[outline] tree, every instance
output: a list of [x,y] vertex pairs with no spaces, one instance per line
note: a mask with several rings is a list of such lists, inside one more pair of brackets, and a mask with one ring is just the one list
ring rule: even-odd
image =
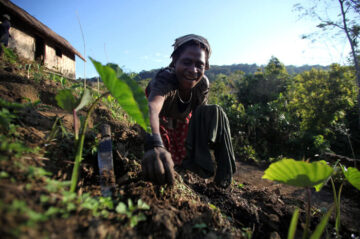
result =
[[264,70],[260,69],[252,75],[246,75],[237,81],[235,81],[237,85],[238,91],[237,95],[240,102],[246,106],[259,103],[264,104],[274,100],[278,97],[280,93],[284,92],[286,88],[286,84],[289,77],[285,67],[276,57],[272,57],[269,62],[265,67]]
[[[295,4],[295,8],[301,12],[306,16],[310,16],[316,18],[319,22],[317,27],[325,31],[338,30],[345,35],[350,45],[351,51],[351,57],[354,65],[356,78],[355,77],[358,88],[357,99],[358,103],[358,107],[359,119],[358,126],[360,129],[360,68],[358,56],[360,32],[360,4],[359,0],[316,0],[314,6],[306,9],[299,4]],[[322,2],[326,3],[325,4],[336,1],[338,2],[339,12],[336,19],[330,18],[326,14],[320,15],[317,5]],[[305,39],[308,36],[304,36]]]
[[336,129],[340,127],[345,120],[346,112],[352,109],[355,104],[356,93],[353,73],[346,67],[342,67],[337,64],[332,64],[330,71],[326,71],[313,69],[313,70],[299,74],[294,79],[294,83],[289,87],[288,96],[289,100],[288,104],[288,108],[296,118],[294,120],[299,121],[300,127],[296,135],[300,138],[304,148],[311,148],[311,145],[320,146],[318,141],[323,141],[322,145],[327,142],[332,143],[336,141]]

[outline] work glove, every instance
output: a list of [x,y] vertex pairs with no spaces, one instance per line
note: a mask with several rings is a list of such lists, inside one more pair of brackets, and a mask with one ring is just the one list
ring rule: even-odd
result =
[[165,148],[162,143],[160,136],[156,135],[148,136],[145,145],[145,149],[146,151],[143,158],[142,163],[142,170],[144,177],[148,180],[161,185],[166,184],[173,184],[175,176],[174,169],[174,164],[170,154]]

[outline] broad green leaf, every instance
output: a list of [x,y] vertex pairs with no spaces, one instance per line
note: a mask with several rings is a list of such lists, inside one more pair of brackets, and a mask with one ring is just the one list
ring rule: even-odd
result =
[[350,183],[356,188],[359,190],[360,190],[360,171],[358,169],[351,167],[348,168],[342,167],[343,172],[345,176],[349,183]]
[[92,62],[100,76],[105,85],[108,89],[112,95],[119,103],[121,107],[125,110],[127,114],[141,126],[146,130],[148,130],[148,126],[147,122],[144,118],[143,114],[140,109],[140,108],[134,98],[133,93],[131,89],[127,84],[127,83],[121,80],[117,79],[115,71],[109,66],[105,66],[98,62],[90,58]]
[[115,209],[117,213],[124,214],[126,214],[127,210],[127,209],[126,205],[122,202],[120,202],[116,208],[117,209]]
[[292,239],[294,238],[297,226],[299,214],[299,208],[296,208],[293,214],[289,228],[288,235],[287,239]]
[[[330,178],[329,176],[328,179],[325,181],[321,182],[321,183],[314,186],[314,187],[318,193],[322,188],[328,181]],[[321,161],[316,161],[318,162],[324,164],[322,165],[327,165],[327,162],[324,160],[319,160]],[[334,169],[336,168],[336,164],[333,168]]]
[[59,91],[55,98],[57,102],[58,106],[67,111],[71,113],[72,113],[74,109],[75,109],[77,104],[77,100],[72,93],[72,91],[68,89],[64,89],[64,90]]
[[91,92],[87,89],[84,90],[86,91],[84,91],[80,100],[80,102],[75,109],[75,111],[79,111],[80,110],[88,104],[89,104],[92,99],[90,93]]
[[317,226],[315,230],[311,236],[310,239],[319,239],[321,236],[326,226],[331,215],[333,210],[334,210],[334,206],[332,206],[328,212],[323,216],[320,222]]
[[138,105],[143,115],[143,117],[147,125],[149,125],[148,103],[147,99],[143,90],[138,84],[136,81],[131,78],[128,74],[124,74],[120,67],[118,65],[111,63],[107,64],[107,66],[109,66],[115,70],[117,78],[124,81],[129,86],[132,91],[134,98]]
[[321,162],[314,162],[310,163],[302,161],[296,161],[292,159],[283,159],[283,160],[273,163],[266,169],[264,174],[262,178],[271,180],[294,186],[305,187],[312,187],[322,182],[332,175],[333,170],[329,165],[325,165]]

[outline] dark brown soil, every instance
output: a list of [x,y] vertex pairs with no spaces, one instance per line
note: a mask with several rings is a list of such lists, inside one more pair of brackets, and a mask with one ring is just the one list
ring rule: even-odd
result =
[[[144,212],[147,219],[133,228],[129,227],[126,221],[115,218],[94,217],[91,213],[75,212],[65,219],[60,217],[41,222],[35,227],[18,227],[27,220],[25,216],[8,213],[4,216],[0,215],[0,234],[4,238],[14,237],[12,230],[19,230],[18,238],[212,238],[249,238],[248,234],[255,238],[286,238],[289,224],[293,212],[296,207],[302,208],[300,220],[304,223],[304,200],[305,192],[301,189],[282,185],[261,179],[264,169],[258,166],[237,162],[237,171],[234,177],[234,182],[228,189],[221,189],[214,185],[211,179],[203,179],[188,171],[179,170],[176,177],[176,182],[172,187],[155,185],[142,179],[140,161],[143,154],[143,131],[139,126],[114,120],[109,110],[100,105],[91,118],[90,127],[86,137],[84,159],[81,165],[81,177],[78,189],[80,194],[87,192],[94,196],[100,196],[99,177],[96,154],[90,152],[98,135],[96,125],[105,122],[111,124],[116,185],[113,195],[116,200],[125,201],[129,198],[135,201],[140,198],[150,206],[150,210]],[[35,81],[18,75],[0,70],[0,97],[11,102],[23,102],[40,100],[40,104],[36,107],[26,109],[20,112],[17,121],[21,126],[18,130],[20,136],[30,147],[40,147],[40,153],[16,159],[20,163],[42,167],[53,173],[53,178],[60,180],[70,180],[72,171],[74,154],[73,139],[69,137],[58,137],[52,141],[48,139],[56,117],[62,117],[62,121],[67,131],[72,131],[72,116],[57,107],[54,97],[59,88],[58,83],[48,80]],[[0,179],[0,203],[10,204],[15,200],[25,200],[29,207],[40,212],[45,211],[39,199],[44,192],[42,180],[32,181],[31,189],[27,189],[29,183],[25,175],[10,162],[0,162],[0,169],[9,173],[11,178]],[[360,234],[360,207],[359,194],[346,185],[341,203],[341,221],[344,238],[349,237],[351,233]],[[317,209],[330,207],[333,201],[331,189],[326,186],[321,192],[312,194],[313,208],[312,229],[319,222],[320,214]],[[300,224],[297,231],[302,231]],[[334,224],[333,217],[330,224]]]

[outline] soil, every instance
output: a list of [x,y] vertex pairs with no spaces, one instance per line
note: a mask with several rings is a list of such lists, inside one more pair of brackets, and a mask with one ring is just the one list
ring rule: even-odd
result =
[[[89,193],[94,196],[101,196],[99,172],[96,155],[90,152],[99,136],[96,126],[104,121],[111,126],[113,145],[113,153],[116,182],[112,197],[125,201],[129,198],[135,201],[140,198],[150,206],[150,210],[144,211],[146,219],[132,229],[125,220],[118,220],[113,217],[96,217],[89,213],[75,211],[67,218],[56,217],[46,221],[38,222],[38,226],[22,227],[16,237],[23,238],[171,238],[251,238],[282,238],[286,238],[290,220],[295,207],[301,207],[300,222],[298,226],[299,237],[302,230],[301,225],[305,220],[305,193],[303,189],[288,186],[261,179],[265,167],[242,162],[237,158],[237,171],[234,177],[234,183],[226,189],[219,188],[209,179],[204,179],[189,171],[178,170],[175,184],[171,186],[160,186],[143,180],[140,162],[143,152],[143,142],[144,132],[138,125],[117,121],[106,107],[99,105],[91,117],[89,130],[86,136],[84,159],[81,165],[81,177],[78,186],[78,194]],[[36,107],[27,108],[21,111],[17,120],[20,126],[18,130],[19,136],[28,146],[41,148],[38,154],[30,154],[16,160],[27,165],[42,167],[52,173],[54,179],[67,180],[71,178],[74,154],[73,138],[59,135],[49,142],[49,136],[56,117],[62,117],[63,126],[70,132],[72,128],[72,115],[58,108],[55,99],[56,92],[61,88],[59,83],[46,79],[38,81],[20,75],[10,68],[5,71],[0,68],[0,97],[8,101],[21,103],[41,101]],[[14,162],[0,161],[0,169],[9,173],[11,178],[0,178],[0,202],[10,204],[15,200],[24,200],[32,210],[45,211],[39,199],[44,192],[41,181],[33,181],[31,189],[27,189],[28,181],[21,171],[13,166]],[[360,235],[360,194],[348,185],[345,185],[341,203],[341,224],[343,238],[350,238],[351,234]],[[320,209],[331,207],[333,200],[331,188],[326,186],[320,193],[312,192],[312,230],[321,218]],[[12,231],[27,220],[24,216],[16,214],[12,217],[0,215],[0,232],[3,238],[14,238]],[[334,218],[332,217],[329,224],[334,226]],[[333,233],[330,226],[329,233]]]

